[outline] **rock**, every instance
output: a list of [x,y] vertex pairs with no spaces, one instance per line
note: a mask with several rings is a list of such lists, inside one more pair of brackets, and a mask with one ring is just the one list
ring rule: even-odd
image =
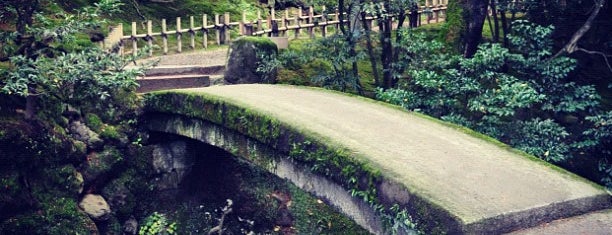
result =
[[132,216],[130,216],[130,218],[126,221],[124,222],[123,226],[123,230],[124,234],[129,235],[133,235],[137,234],[138,230],[138,223],[136,219]]
[[277,53],[277,46],[270,39],[261,37],[241,37],[233,42],[230,49],[230,55],[224,76],[225,82],[232,84],[266,83],[273,83],[275,80],[275,71],[269,72],[274,74],[262,74],[257,72],[257,67],[260,61],[259,55],[273,55]]
[[107,220],[111,212],[109,205],[103,197],[99,195],[93,194],[86,194],[83,198],[79,204],[79,206],[88,216],[94,220],[99,221],[103,221]]
[[173,141],[173,142],[155,145],[152,152],[153,156],[153,167],[156,173],[160,174],[156,183],[159,190],[172,189],[177,189],[180,183],[183,179],[190,171],[193,164],[193,153],[188,150],[186,142],[182,141]]
[[62,115],[69,118],[71,120],[76,120],[80,118],[81,114],[80,110],[70,105],[65,105],[64,111],[63,111]]
[[123,159],[121,153],[117,149],[113,148],[106,148],[105,150],[99,153],[93,152],[87,155],[87,159],[81,166],[81,172],[86,184],[90,184],[91,183],[98,178],[110,172],[116,163],[120,162]]
[[75,180],[79,187],[78,189],[78,193],[81,194],[83,192],[84,186],[84,180],[83,175],[79,172],[75,170],[74,176],[75,178]]
[[99,136],[98,134],[93,131],[85,125],[79,121],[75,121],[70,123],[69,130],[72,136],[77,140],[81,141],[85,143],[92,149],[99,149],[102,145],[103,147],[103,141]]
[[114,179],[105,186],[102,190],[102,196],[107,199],[108,202],[115,215],[122,217],[129,215],[133,212],[136,202],[134,195],[129,189],[126,185],[128,182],[136,178],[136,176],[128,173],[124,173],[118,178]]

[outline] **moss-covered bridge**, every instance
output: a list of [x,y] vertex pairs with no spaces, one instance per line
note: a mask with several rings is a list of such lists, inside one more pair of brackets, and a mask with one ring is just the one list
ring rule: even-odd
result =
[[398,219],[404,217],[400,210],[406,210],[418,227],[428,233],[503,233],[534,226],[545,222],[610,208],[612,203],[611,196],[598,185],[469,130],[415,113],[407,112],[395,107],[371,100],[318,89],[275,85],[235,85],[157,92],[146,95],[147,126],[150,130],[177,134],[193,138],[224,149],[291,180],[304,189],[326,198],[373,233],[385,233],[385,223],[381,223],[380,212]]

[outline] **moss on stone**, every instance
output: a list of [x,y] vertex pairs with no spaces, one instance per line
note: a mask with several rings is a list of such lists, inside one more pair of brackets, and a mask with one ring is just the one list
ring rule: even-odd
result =
[[263,50],[267,53],[276,53],[278,49],[277,48],[276,44],[268,38],[266,37],[242,36],[231,43],[236,45],[241,46],[245,44],[252,44],[256,46],[259,50]]
[[52,235],[75,234],[98,234],[97,228],[93,221],[78,208],[75,200],[68,198],[54,198],[54,200],[42,201],[40,210],[33,212],[21,214],[5,221],[0,226],[0,234],[48,234]]
[[[148,95],[146,103],[148,112],[161,112],[187,116],[193,118],[205,120],[239,132],[287,154],[296,160],[310,167],[313,171],[325,176],[365,199],[373,205],[380,206],[383,202],[379,200],[378,189],[382,179],[392,180],[398,178],[391,172],[381,172],[376,164],[333,141],[304,129],[298,125],[284,122],[275,118],[270,114],[256,110],[238,100],[222,99],[213,95],[191,91],[159,92]],[[457,223],[458,219],[453,217],[439,202],[431,201],[428,196],[421,193],[418,188],[404,188],[410,195],[412,203],[400,206],[408,211],[414,218],[418,218],[419,227],[431,232],[441,232],[463,231]],[[507,145],[469,129],[433,118],[422,114],[411,112],[410,115],[415,115],[454,129],[496,145],[505,150],[515,152],[539,164],[555,170],[572,178],[589,183],[598,188],[602,187],[553,165],[518,150],[513,149]],[[363,101],[388,107],[403,112],[407,112],[400,107],[361,97],[352,96]],[[313,89],[323,92],[329,92],[344,95],[347,94],[315,88],[299,88],[303,89]],[[387,209],[391,206],[384,204]]]
[[98,133],[102,130],[104,124],[102,121],[96,114],[92,113],[89,113],[85,114],[85,123],[89,128]]
[[[212,95],[189,92],[174,93],[170,92],[158,92],[147,95],[145,106],[147,111],[170,113],[206,120],[241,133],[271,146],[310,167],[312,171],[325,176],[362,198],[372,205],[380,205],[376,194],[377,184],[381,181],[382,173],[375,167],[361,157],[342,146],[337,145],[315,133],[309,132],[276,119],[269,115],[248,107],[238,105],[232,100],[223,100]],[[215,112],[209,109],[194,109],[194,107],[213,106],[222,112]],[[235,152],[240,152],[237,148]]]
[[100,134],[99,132],[101,138],[108,140],[118,140],[121,138],[121,134],[116,126],[108,125],[106,125],[101,129]]

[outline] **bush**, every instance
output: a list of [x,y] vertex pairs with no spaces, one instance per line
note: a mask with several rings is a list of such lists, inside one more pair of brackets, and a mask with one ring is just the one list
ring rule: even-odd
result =
[[176,234],[177,224],[174,222],[170,223],[164,214],[161,214],[157,212],[154,212],[144,220],[138,234],[141,235],[169,235]]
[[[426,41],[424,36],[405,31],[399,46],[406,52],[401,60],[406,64],[395,65],[406,68],[406,74],[395,74],[404,79],[400,81],[400,89],[377,90],[377,99],[401,106],[407,109],[423,112],[457,124],[463,125],[496,138],[517,148],[550,162],[565,164],[571,159],[580,156],[592,156],[599,159],[602,183],[610,183],[610,152],[605,146],[609,146],[612,131],[606,123],[610,123],[610,112],[599,115],[599,96],[592,85],[579,85],[571,81],[571,74],[577,61],[566,57],[552,57],[553,44],[550,36],[554,28],[538,26],[525,21],[517,21],[513,26],[513,34],[508,36],[511,47],[505,48],[498,44],[481,44],[473,58],[464,58],[445,52],[444,46],[438,42]],[[592,176],[586,173],[597,169],[575,169],[584,176]]]

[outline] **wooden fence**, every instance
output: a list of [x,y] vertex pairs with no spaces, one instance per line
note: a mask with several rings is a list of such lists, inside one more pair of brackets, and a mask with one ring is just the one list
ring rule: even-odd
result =
[[[181,17],[177,17],[173,29],[169,29],[166,19],[161,19],[161,32],[153,32],[153,24],[151,20],[142,23],[141,29],[147,32],[139,32],[137,22],[131,22],[131,35],[124,35],[123,28],[121,24],[113,28],[104,42],[105,48],[112,48],[122,54],[129,53],[135,54],[138,50],[140,40],[152,48],[154,41],[161,37],[161,48],[164,54],[169,54],[169,36],[173,34],[176,39],[176,52],[181,53],[183,49],[183,36],[189,37],[189,48],[196,49],[196,37],[201,37],[200,43],[202,48],[208,48],[210,35],[214,34],[214,43],[218,45],[230,43],[232,29],[239,35],[279,37],[288,37],[291,32],[296,39],[304,35],[315,38],[317,28],[322,37],[327,37],[330,27],[338,29],[340,22],[340,12],[315,14],[312,6],[307,9],[291,9],[276,13],[273,8],[264,19],[259,10],[257,19],[248,21],[245,13],[243,13],[240,21],[231,22],[229,13],[214,15],[209,22],[209,15],[203,14],[197,21],[193,15],[188,18],[189,28],[182,28]],[[418,15],[416,25],[423,25],[422,18],[425,18],[425,23],[438,22],[446,16],[447,0],[426,0],[426,4],[417,10]],[[377,16],[366,16],[366,20],[370,22],[377,20]],[[149,56],[153,56],[153,50],[148,50]],[[406,15],[411,14],[407,8]],[[346,17],[343,23],[348,23]],[[128,52],[126,46],[131,48]],[[326,12],[324,7],[322,12]]]

